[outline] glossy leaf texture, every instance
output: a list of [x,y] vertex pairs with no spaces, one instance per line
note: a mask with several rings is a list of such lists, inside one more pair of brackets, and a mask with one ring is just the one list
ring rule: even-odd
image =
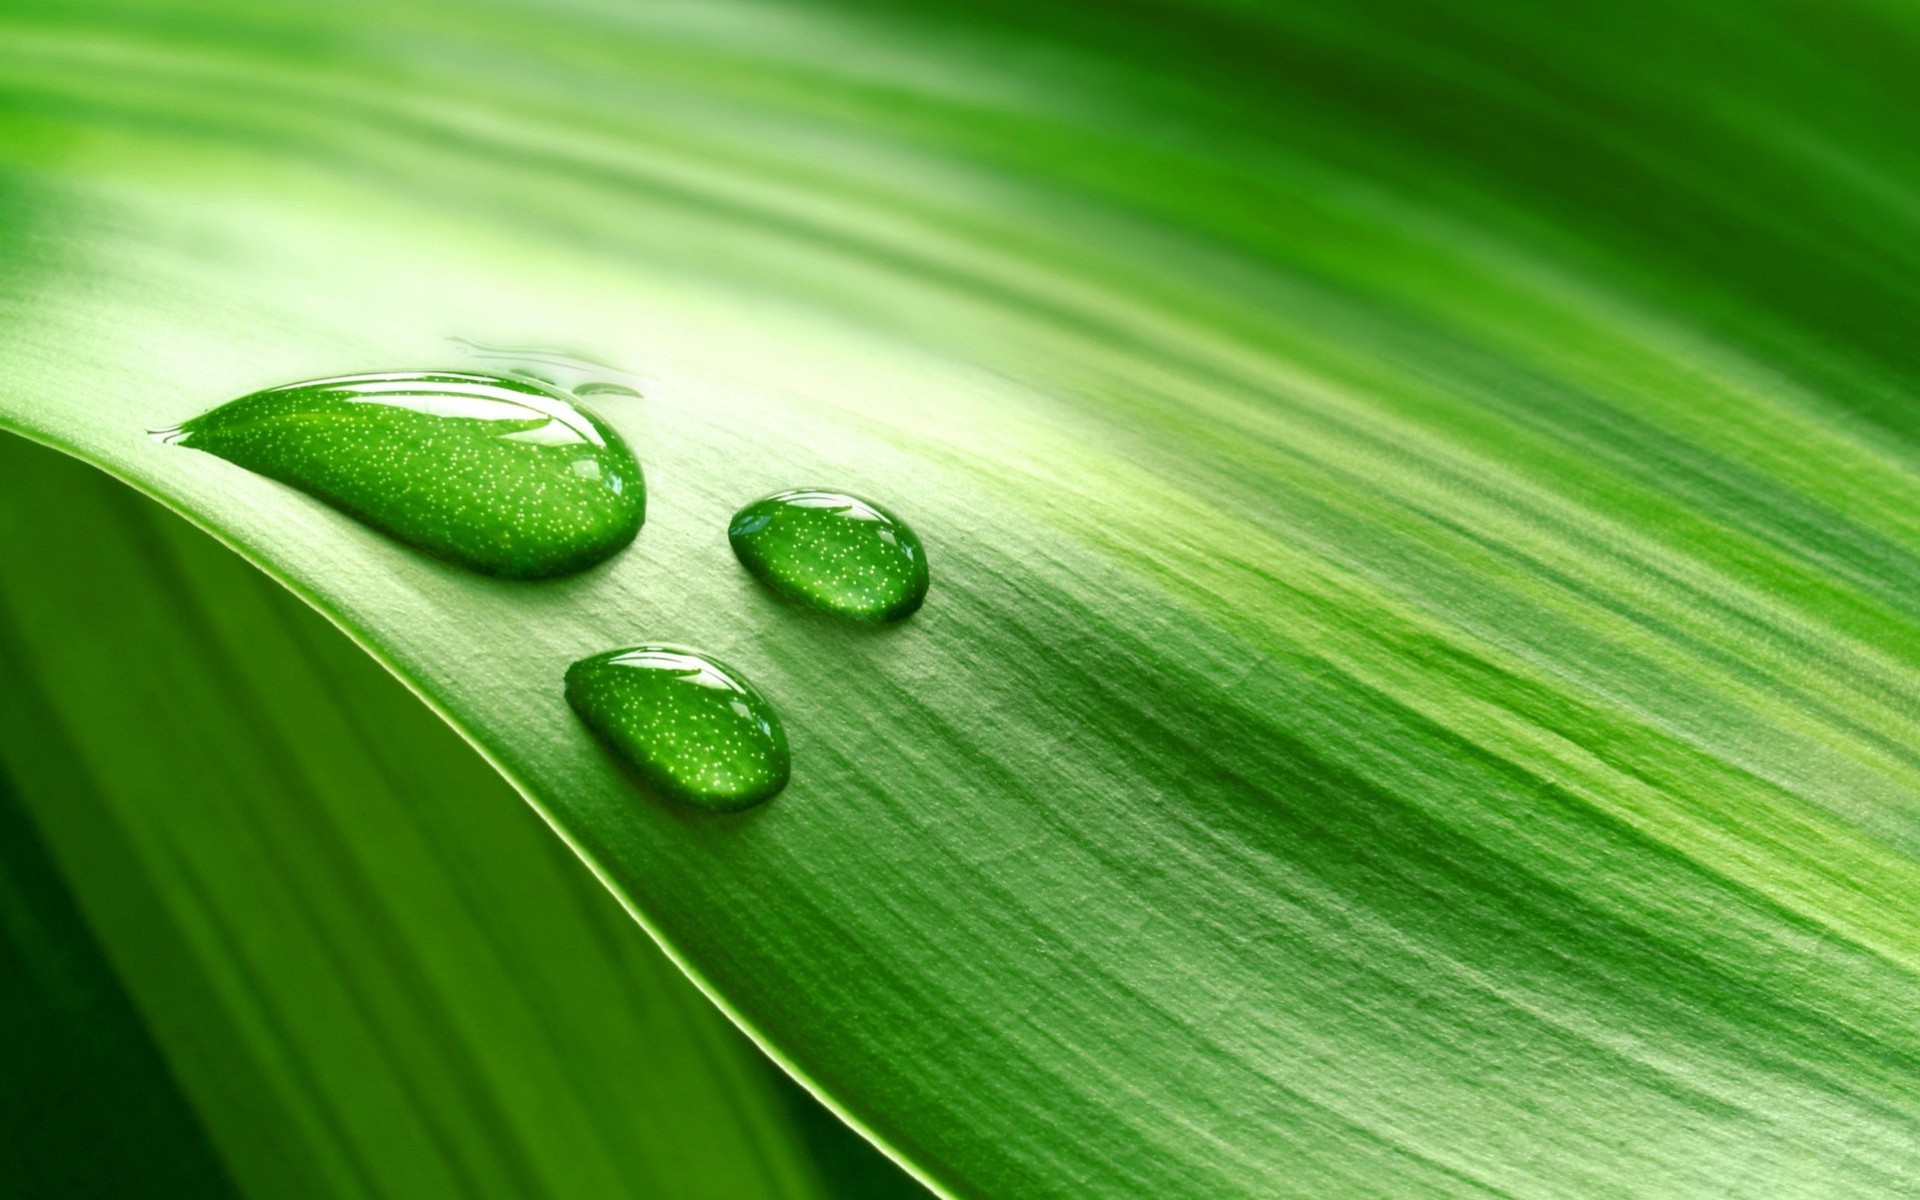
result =
[[[1894,4],[1706,4],[820,4],[168,5],[94,1],[10,14],[0,60],[9,256],[1,423],[100,465],[205,525],[349,631],[482,749],[740,1024],[894,1153],[956,1197],[1902,1196],[1920,1170],[1920,599],[1920,271],[1920,17]],[[184,411],[284,381],[437,360],[447,337],[580,353],[642,375],[641,396],[594,401],[647,467],[648,527],[607,569],[531,586],[476,578],[404,549],[303,498],[143,438]],[[744,671],[781,711],[795,764],[788,789],[743,821],[682,813],[644,797],[566,708],[559,682],[582,655],[653,640],[697,646]],[[797,619],[733,562],[723,532],[741,502],[809,480],[898,504],[937,562],[936,603],[883,630]]]

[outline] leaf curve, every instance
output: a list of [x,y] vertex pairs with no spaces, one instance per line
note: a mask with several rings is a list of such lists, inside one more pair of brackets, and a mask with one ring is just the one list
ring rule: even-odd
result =
[[[1894,1195],[1916,1171],[1916,662],[1920,463],[1912,405],[1913,18],[1876,4],[1836,4],[1813,26],[1792,4],[1421,9],[1384,0],[1348,8],[765,5],[281,11],[210,3],[197,22],[147,22],[135,4],[20,17],[1,65],[22,214],[4,424],[88,458],[182,510],[313,601],[417,689],[503,770],[731,1013],[884,1143],[953,1195]],[[631,553],[577,579],[519,588],[456,578],[253,479],[171,459],[135,435],[195,404],[329,372],[437,366],[448,336],[581,348],[645,374],[641,399],[597,405],[645,462],[655,510]],[[652,638],[694,643],[742,666],[783,710],[796,759],[790,791],[747,823],[702,825],[640,799],[566,715],[556,681],[572,657]],[[939,564],[926,608],[900,630],[842,631],[772,606],[728,561],[725,516],[756,494],[826,480],[900,509]]]
[[[392,679],[297,601],[209,539],[86,466],[9,436],[0,441],[0,730],[0,761],[9,775],[8,852],[15,869],[45,831],[40,895],[69,893],[82,911],[67,920],[99,933],[92,984],[69,944],[38,937],[23,965],[52,964],[43,1022],[18,1027],[31,1052],[4,1072],[22,1110],[8,1128],[9,1186],[22,1195],[341,1197],[691,1197],[813,1200],[837,1194],[810,1164],[816,1137],[797,1138],[771,1074],[491,771]],[[28,1014],[41,970],[10,973],[0,994]],[[77,1000],[118,980],[132,1005],[123,1018]],[[165,1066],[144,1067],[132,1042],[149,1040]],[[172,1082],[179,1094],[169,1109],[144,1075]]]

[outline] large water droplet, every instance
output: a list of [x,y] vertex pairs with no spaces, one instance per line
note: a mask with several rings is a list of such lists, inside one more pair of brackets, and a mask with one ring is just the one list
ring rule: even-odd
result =
[[648,782],[667,796],[704,809],[727,812],[753,807],[779,793],[790,777],[790,755],[783,729],[771,705],[736,671],[696,651],[668,645],[646,645],[599,654],[574,663],[566,673],[565,690],[568,702],[595,734],[626,758]]
[[611,556],[633,540],[645,516],[643,475],[631,451],[608,425],[554,390],[528,380],[474,373],[420,372],[348,376],[284,385],[240,397],[157,436],[219,457],[297,488],[411,545],[486,574],[515,579],[541,578],[575,572]]
[[895,621],[909,616],[922,605],[929,583],[927,557],[919,539],[902,520],[877,504],[843,493],[814,489],[797,489],[771,495],[739,510],[729,526],[729,539],[738,558],[754,574],[776,590],[812,607],[837,615],[865,621]]

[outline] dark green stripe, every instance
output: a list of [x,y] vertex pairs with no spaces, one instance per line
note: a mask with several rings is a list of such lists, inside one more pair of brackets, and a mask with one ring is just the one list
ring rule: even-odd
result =
[[[79,910],[29,813],[5,758],[23,750],[0,735],[0,1125],[0,1193],[14,1200],[181,1200],[219,1200],[237,1195],[207,1136]],[[18,702],[29,694],[21,674],[8,669],[5,686]],[[54,748],[43,744],[33,751],[44,756]]]

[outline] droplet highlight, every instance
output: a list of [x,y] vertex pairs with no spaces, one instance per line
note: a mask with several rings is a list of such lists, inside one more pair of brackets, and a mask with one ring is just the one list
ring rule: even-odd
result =
[[739,510],[729,525],[729,540],[741,564],[770,587],[802,604],[842,617],[869,622],[899,621],[921,608],[930,582],[925,548],[904,521],[880,505],[842,492],[797,488],[768,496]]
[[628,446],[598,417],[549,387],[530,380],[478,373],[400,372],[347,376],[289,384],[246,395],[154,436],[166,443],[200,450],[299,489],[411,546],[482,573],[508,579],[534,579],[574,573],[609,557],[633,541],[645,518],[645,489],[641,468]]
[[787,784],[790,773],[790,754],[783,728],[772,706],[738,672],[695,650],[669,645],[645,645],[598,654],[573,663],[565,676],[566,701],[594,733],[632,765],[648,783],[669,798],[710,811],[734,813],[770,799]]

